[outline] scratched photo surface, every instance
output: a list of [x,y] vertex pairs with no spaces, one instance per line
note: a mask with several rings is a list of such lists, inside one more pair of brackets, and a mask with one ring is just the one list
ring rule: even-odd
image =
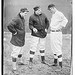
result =
[[[71,65],[72,59],[72,40],[71,42],[72,38],[72,0],[4,0],[3,7],[3,34],[4,38],[3,39],[3,51],[2,49],[3,53],[3,75],[15,75],[12,71],[12,61],[11,56],[12,48],[12,44],[10,43],[11,37],[12,36],[8,29],[7,28],[8,25],[13,18],[17,15],[21,8],[25,7],[28,8],[29,11],[26,17],[25,26],[25,33],[26,31],[25,38],[25,45],[23,47],[23,61],[25,64],[24,66],[18,65],[17,66],[18,69],[17,69],[19,73],[19,75],[72,75],[72,63]],[[33,8],[38,5],[40,6],[43,13],[45,13],[45,14],[49,20],[50,23],[51,21],[51,15],[49,11],[48,10],[48,5],[50,4],[55,4],[57,9],[63,13],[65,15],[68,20],[68,22],[65,28],[62,29],[63,36],[62,37],[63,42],[62,45],[62,50],[63,60],[63,64],[62,71],[56,72],[57,67],[50,66],[53,64],[53,57],[54,59],[53,55],[50,45],[51,44],[50,39],[50,28],[48,29],[48,33],[46,38],[46,42],[45,59],[47,64],[42,64],[41,61],[40,54],[38,49],[40,48],[38,46],[34,57],[33,64],[32,68],[29,67],[29,56],[30,46],[31,36],[29,26],[29,18],[31,14],[32,16],[33,12]]]

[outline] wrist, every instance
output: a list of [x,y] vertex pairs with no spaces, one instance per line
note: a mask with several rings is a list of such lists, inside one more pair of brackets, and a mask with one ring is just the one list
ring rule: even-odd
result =
[[47,32],[47,29],[45,29],[45,32]]
[[18,33],[16,32],[13,34],[16,35]]

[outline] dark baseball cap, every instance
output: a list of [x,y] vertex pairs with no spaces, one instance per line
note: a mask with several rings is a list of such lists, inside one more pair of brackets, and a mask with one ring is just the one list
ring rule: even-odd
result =
[[52,7],[56,7],[55,6],[54,4],[50,4],[48,7],[48,9]]
[[41,6],[35,6],[33,9],[35,10],[33,11],[37,11],[40,7]]
[[21,7],[20,12],[29,12],[27,8],[22,8]]

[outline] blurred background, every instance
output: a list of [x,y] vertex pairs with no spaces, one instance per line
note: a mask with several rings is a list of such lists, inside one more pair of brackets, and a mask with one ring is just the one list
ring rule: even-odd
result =
[[67,18],[68,19],[68,23],[66,27],[64,28],[63,29],[63,33],[66,34],[68,33],[69,35],[71,33],[72,27],[72,0],[4,0],[3,7],[3,28],[5,32],[8,32],[7,26],[12,19],[18,14],[20,9],[23,7],[27,7],[30,12],[28,13],[26,23],[26,32],[30,32],[28,24],[29,18],[30,15],[33,14],[33,7],[37,6],[35,5],[40,5],[40,6],[42,9],[43,13],[45,13],[49,20],[50,22],[51,16],[51,15],[49,11],[47,9],[48,5],[52,3],[56,5],[57,9],[63,13]]

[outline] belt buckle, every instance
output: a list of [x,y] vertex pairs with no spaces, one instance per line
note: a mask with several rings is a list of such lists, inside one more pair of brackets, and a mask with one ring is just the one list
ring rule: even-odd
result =
[[53,32],[58,32],[62,30],[60,30],[50,30]]
[[55,31],[57,32],[62,31],[60,29],[58,30]]
[[59,30],[56,30],[56,32],[59,32]]

